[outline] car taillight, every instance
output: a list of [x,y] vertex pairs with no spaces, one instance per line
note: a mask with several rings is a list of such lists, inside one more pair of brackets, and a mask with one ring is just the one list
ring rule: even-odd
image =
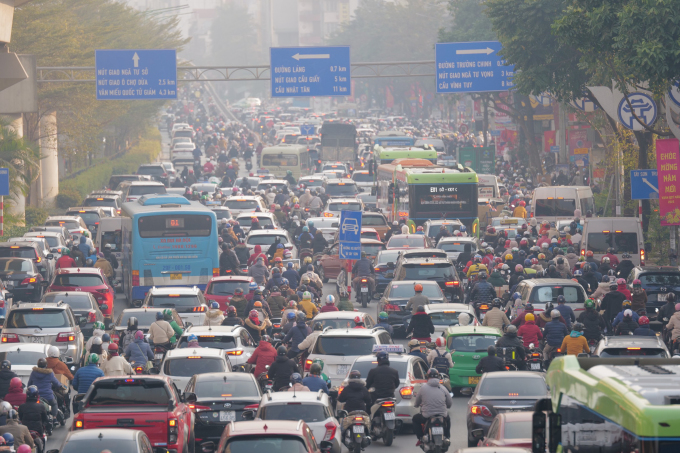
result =
[[414,387],[412,386],[407,386],[403,387],[399,390],[400,394],[403,399],[410,399],[413,395],[413,391]]
[[96,314],[94,311],[90,311],[89,313],[88,311],[88,321],[86,322],[91,323],[96,322]]
[[177,443],[178,437],[178,432],[177,419],[169,419],[168,422],[168,444],[173,444]]
[[333,440],[336,434],[337,428],[337,427],[333,422],[329,422],[325,424],[326,431],[324,436],[323,441],[329,441]]
[[324,217],[331,218],[329,217],[334,217],[334,214],[332,213],[325,212],[323,213]]
[[204,306],[201,306],[197,307],[193,307],[192,311],[195,312],[204,312],[206,311],[206,307]]
[[581,255],[584,256],[585,256],[585,252],[586,252],[584,248],[582,249],[581,250]]
[[107,294],[109,292],[108,288],[104,288],[102,289],[97,289],[96,291],[102,294]]
[[9,333],[5,334],[2,334],[1,341],[1,343],[18,343],[20,342],[17,334]]
[[132,286],[140,286],[140,282],[139,271],[137,270],[132,270]]
[[1,299],[0,300],[0,308],[5,308],[5,301]]
[[200,405],[194,404],[189,404],[189,408],[196,412],[206,411],[207,410],[211,410],[211,408],[207,406]]
[[56,340],[58,342],[67,342],[74,341],[76,336],[72,333],[66,332],[62,332],[64,333],[59,333]]
[[473,405],[471,408],[471,413],[475,415],[481,415],[485,417],[492,417],[491,413],[487,407],[483,405]]
[[36,277],[26,277],[21,283],[21,285],[25,285],[35,283],[36,281]]
[[488,305],[481,305],[480,308],[480,310],[488,310],[489,306],[488,308]]
[[162,177],[166,177],[169,175],[167,173],[163,173],[162,176]]
[[213,277],[218,277],[220,273],[220,269],[218,268],[213,268]]
[[82,420],[76,420],[75,423],[74,429],[82,429],[84,428]]
[[446,287],[458,287],[460,285],[459,281],[447,281],[445,284]]
[[309,371],[313,362],[312,361],[312,360],[307,359],[305,362],[305,371]]
[[384,311],[400,311],[400,307],[397,305],[389,304],[387,304],[383,307]]
[[237,350],[226,351],[226,354],[229,355],[236,356],[240,356],[242,355],[244,351],[239,349]]
[[640,249],[640,258],[641,266],[644,266],[645,264],[645,253],[644,249]]
[[258,410],[259,408],[259,404],[252,404],[244,407],[244,410]]

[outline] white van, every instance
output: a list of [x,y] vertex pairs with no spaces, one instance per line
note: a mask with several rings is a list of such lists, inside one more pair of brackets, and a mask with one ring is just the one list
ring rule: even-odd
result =
[[122,244],[121,227],[122,217],[108,217],[106,218],[102,218],[98,227],[95,240],[95,246],[97,250],[103,253],[104,247],[107,244],[111,244],[112,248],[112,252],[118,261],[119,265],[117,269],[114,269],[114,280],[122,282]]
[[628,252],[631,256],[631,261],[637,266],[644,266],[645,262],[644,241],[641,219],[636,217],[599,217],[595,218],[587,218],[584,223],[581,244],[581,254],[584,255],[589,250],[593,252],[593,257],[599,262],[609,248],[613,248],[616,256],[621,262],[623,253]]
[[487,204],[492,201],[503,204],[503,200],[500,193],[497,177],[496,175],[492,175],[478,174],[478,204],[482,205]]
[[560,220],[566,220],[573,219],[575,210],[580,208],[581,214],[581,218],[585,219],[587,211],[594,212],[594,203],[592,191],[589,186],[549,186],[536,188],[533,195],[531,207],[531,217],[536,218],[538,222],[548,221],[554,223]]

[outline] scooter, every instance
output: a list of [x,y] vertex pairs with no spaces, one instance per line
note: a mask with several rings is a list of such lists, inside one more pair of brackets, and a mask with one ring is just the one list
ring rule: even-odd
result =
[[369,287],[369,283],[368,278],[361,278],[359,285],[359,293],[357,296],[363,308],[367,308],[367,306],[371,298]]
[[445,420],[443,416],[437,415],[430,418],[426,423],[423,437],[421,440],[420,448],[425,452],[430,453],[442,453],[448,450],[450,443],[450,439],[444,437]]
[[371,439],[369,435],[366,431],[364,421],[368,414],[359,411],[353,412],[351,416],[345,411],[342,410],[338,412],[339,418],[352,417],[352,421],[350,425],[342,434],[342,442],[348,449],[352,453],[360,453],[362,450],[370,445]]
[[391,446],[393,442],[396,419],[395,409],[396,399],[392,398],[386,398],[382,399],[377,399],[375,404],[380,404],[380,407],[375,412],[371,421],[371,433],[373,439],[377,439],[382,438],[385,446]]
[[532,342],[529,346],[529,350],[526,355],[527,369],[531,371],[544,371],[544,366],[542,358],[542,354],[539,349],[538,350]]
[[266,366],[266,371],[265,371],[261,373],[260,374],[257,379],[261,389],[264,394],[268,391],[273,391],[273,381],[269,379],[268,375],[269,365]]
[[154,368],[159,369],[167,351],[166,347],[162,345],[154,345],[153,349],[154,351],[154,358],[153,362]]
[[36,431],[30,430],[30,434],[36,447],[36,453],[44,453],[45,451],[45,447],[47,439],[47,435],[46,434],[42,434],[42,435]]

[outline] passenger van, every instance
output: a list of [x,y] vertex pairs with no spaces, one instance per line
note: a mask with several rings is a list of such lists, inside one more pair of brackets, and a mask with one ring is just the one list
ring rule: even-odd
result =
[[575,210],[580,208],[581,214],[581,218],[584,219],[588,211],[594,212],[594,203],[592,191],[589,186],[550,186],[546,187],[540,187],[535,189],[531,206],[531,217],[536,218],[538,222],[548,221],[554,223],[560,220],[566,220],[573,219]]
[[96,233],[95,246],[98,251],[103,253],[105,245],[110,244],[112,247],[112,253],[118,261],[119,265],[117,269],[114,269],[115,280],[120,282],[122,279],[122,246],[121,227],[122,217],[108,217],[101,219]]
[[288,170],[290,170],[296,180],[303,176],[314,174],[313,165],[309,153],[306,146],[294,144],[280,144],[272,147],[267,147],[263,149],[260,157],[260,168],[266,169],[276,177],[282,178],[286,176]]
[[497,203],[503,203],[503,200],[500,194],[497,177],[494,175],[490,175],[478,174],[478,204],[483,205],[493,201]]
[[631,261],[637,266],[645,266],[644,240],[641,219],[636,217],[599,217],[597,218],[587,218],[584,223],[581,244],[581,255],[585,255],[586,251],[592,251],[594,259],[600,261],[610,247],[614,249],[614,253],[621,262],[622,254],[628,252],[631,256]]

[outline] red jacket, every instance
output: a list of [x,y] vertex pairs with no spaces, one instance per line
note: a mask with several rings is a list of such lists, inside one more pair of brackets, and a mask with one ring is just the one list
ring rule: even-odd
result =
[[56,269],[77,267],[74,259],[67,255],[63,255],[57,260],[56,265],[55,264]]
[[261,341],[251,357],[248,359],[247,363],[252,364],[256,364],[254,375],[256,378],[262,373],[266,371],[266,366],[273,364],[277,356],[277,351],[271,344],[265,341]]
[[619,284],[617,287],[617,291],[618,291],[625,295],[626,299],[627,300],[631,300],[632,296],[628,288],[627,288],[625,283],[623,284]]
[[11,404],[13,407],[17,407],[26,402],[26,397],[27,397],[25,393],[23,393],[23,388],[20,386],[16,387],[10,387],[9,392],[4,396],[4,400]]
[[523,337],[523,343],[526,348],[532,343],[537,347],[539,346],[539,342],[543,337],[540,328],[536,325],[534,321],[526,321],[518,330],[517,335]]
[[339,311],[339,309],[334,305],[325,304],[320,310],[321,313],[337,311]]

